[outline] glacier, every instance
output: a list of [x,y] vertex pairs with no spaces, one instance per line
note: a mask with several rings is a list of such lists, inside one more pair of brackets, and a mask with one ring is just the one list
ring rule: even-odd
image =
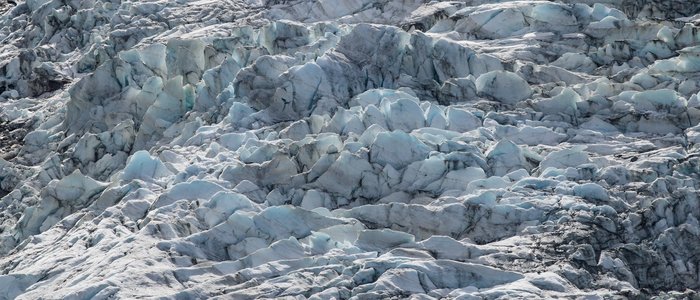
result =
[[422,0],[192,0],[94,0],[90,1],[20,0],[0,2],[0,299],[509,299],[513,298],[640,299],[695,299],[700,283],[700,4],[683,0],[519,0],[426,1]]

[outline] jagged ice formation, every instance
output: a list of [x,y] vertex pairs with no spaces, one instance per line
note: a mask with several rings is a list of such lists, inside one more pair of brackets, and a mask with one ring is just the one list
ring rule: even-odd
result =
[[223,299],[448,299],[697,297],[700,281],[700,7],[695,1],[671,0],[576,1],[268,0],[124,0],[27,0],[0,4],[0,299],[218,298]]

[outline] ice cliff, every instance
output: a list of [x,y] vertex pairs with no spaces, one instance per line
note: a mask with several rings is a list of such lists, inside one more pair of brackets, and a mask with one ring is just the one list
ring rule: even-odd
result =
[[124,299],[145,298],[194,299],[447,299],[699,297],[700,273],[700,6],[695,0],[552,1],[296,0],[122,0],[28,0],[0,3],[0,299]]

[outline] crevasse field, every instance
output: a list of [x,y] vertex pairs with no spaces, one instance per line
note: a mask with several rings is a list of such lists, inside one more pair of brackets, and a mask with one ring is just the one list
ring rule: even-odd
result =
[[0,299],[522,299],[545,298],[594,299],[698,298],[700,279],[700,3],[696,0],[505,1],[337,0],[147,0],[1,0],[0,11]]

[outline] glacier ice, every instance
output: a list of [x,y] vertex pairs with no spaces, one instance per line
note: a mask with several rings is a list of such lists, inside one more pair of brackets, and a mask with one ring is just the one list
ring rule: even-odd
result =
[[363,0],[88,1],[22,0],[0,2],[0,270],[0,299],[130,299],[135,298],[336,299],[695,298],[700,287],[700,203],[698,199],[700,164],[700,7],[690,0],[570,1],[473,1]]
[[507,104],[513,104],[526,99],[531,96],[531,88],[526,81],[514,73],[506,71],[492,71],[481,75],[477,78],[475,83],[478,94]]

